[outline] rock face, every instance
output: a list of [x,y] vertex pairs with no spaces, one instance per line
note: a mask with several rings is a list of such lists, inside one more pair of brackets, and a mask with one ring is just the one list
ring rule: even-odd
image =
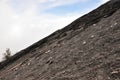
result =
[[69,25],[62,29],[57,31],[49,36],[45,38],[25,49],[19,52],[10,59],[0,63],[0,80],[120,80],[120,0],[112,0],[107,3],[103,5],[91,12],[79,18]]

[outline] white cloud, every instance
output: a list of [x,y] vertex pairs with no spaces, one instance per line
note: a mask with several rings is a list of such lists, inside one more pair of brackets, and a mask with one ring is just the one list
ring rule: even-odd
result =
[[102,4],[109,1],[111,0],[100,0],[100,4]]
[[10,32],[11,30],[10,35],[14,37],[19,37],[23,36],[23,32],[22,27],[21,27],[18,25],[13,25],[10,30]]

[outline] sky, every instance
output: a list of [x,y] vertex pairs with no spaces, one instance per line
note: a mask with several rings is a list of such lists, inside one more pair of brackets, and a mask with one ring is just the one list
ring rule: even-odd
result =
[[0,0],[0,60],[1,60],[6,49],[6,48],[10,48],[12,53],[13,54],[27,47],[45,37],[57,30],[62,28],[66,26],[76,19],[85,14],[89,12],[108,1],[109,0]]

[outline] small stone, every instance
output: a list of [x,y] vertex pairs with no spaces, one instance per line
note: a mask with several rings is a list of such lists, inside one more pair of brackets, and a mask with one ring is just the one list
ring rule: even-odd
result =
[[86,41],[83,41],[83,44],[86,44]]
[[94,38],[96,36],[92,35],[91,34],[91,38]]
[[93,26],[96,26],[96,24],[93,24]]
[[63,73],[67,72],[65,71],[61,72]]
[[108,17],[108,15],[104,15],[104,18]]
[[19,70],[17,69],[19,68],[15,68],[15,71]]
[[51,60],[53,58],[51,57],[48,59]]
[[50,57],[47,61],[46,63],[52,64],[53,62],[52,57]]
[[50,50],[49,50],[44,53],[48,53],[52,51]]
[[31,63],[26,64],[29,66],[30,64]]
[[117,25],[117,23],[114,23],[114,25]]
[[113,26],[114,25],[109,26],[112,28]]

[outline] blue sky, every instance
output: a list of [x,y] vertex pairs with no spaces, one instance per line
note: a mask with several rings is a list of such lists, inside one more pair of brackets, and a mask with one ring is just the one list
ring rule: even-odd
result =
[[[55,7],[45,11],[47,13],[58,15],[62,16],[61,15],[69,14],[74,12],[75,13],[80,13],[87,12],[85,11],[89,9],[88,8],[91,10],[90,8],[95,8],[95,6],[98,6],[99,2],[99,0],[87,0],[89,1],[75,3],[74,4],[59,6]],[[87,5],[88,4],[90,5]]]
[[[96,8],[102,4],[108,1],[109,0],[0,0],[0,40],[0,57],[2,54],[6,49],[7,48],[11,48],[11,50],[13,53],[13,54],[18,51],[25,48],[41,39],[47,36],[55,31],[64,27],[69,24],[76,19],[85,14]],[[0,58],[1,59],[2,57]]]

